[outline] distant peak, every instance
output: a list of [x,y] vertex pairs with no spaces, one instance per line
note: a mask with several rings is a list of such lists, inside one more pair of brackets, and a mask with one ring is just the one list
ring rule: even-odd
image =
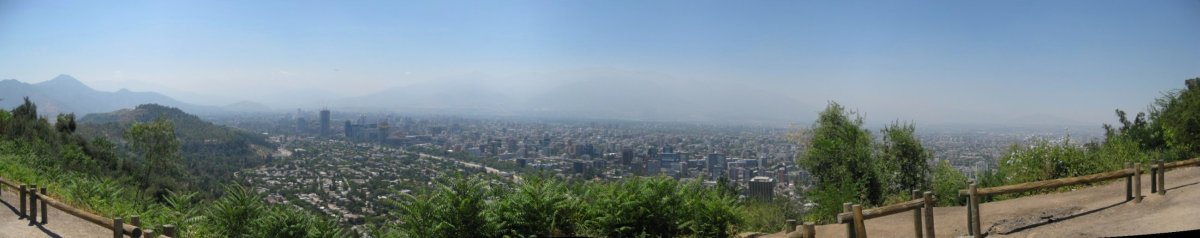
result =
[[53,81],[63,81],[61,80],[70,81],[78,81],[78,80],[71,76],[66,74],[61,74],[50,80]]
[[65,74],[60,74],[60,75],[48,81],[43,82],[37,84],[42,85],[50,85],[63,86],[76,87],[80,87],[89,88],[81,82],[75,78],[69,75]]

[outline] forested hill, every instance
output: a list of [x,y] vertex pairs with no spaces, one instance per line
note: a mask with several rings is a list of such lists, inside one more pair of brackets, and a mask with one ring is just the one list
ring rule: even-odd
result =
[[78,133],[89,138],[103,137],[120,145],[124,139],[124,133],[135,123],[147,123],[162,117],[172,122],[181,146],[181,154],[187,171],[191,171],[195,177],[189,179],[202,189],[213,191],[224,181],[228,181],[232,174],[240,169],[260,165],[273,147],[262,135],[214,124],[200,119],[177,108],[153,104],[142,104],[133,109],[124,109],[107,113],[90,114],[80,119]]

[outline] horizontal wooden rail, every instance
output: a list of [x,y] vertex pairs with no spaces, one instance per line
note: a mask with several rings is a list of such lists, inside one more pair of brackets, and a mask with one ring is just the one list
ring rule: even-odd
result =
[[1195,166],[1200,165],[1200,158],[1195,158],[1181,161],[1177,161],[1165,164],[1166,169],[1172,169],[1187,166]]
[[[907,201],[887,206],[869,209],[862,212],[863,219],[871,219],[880,217],[899,213],[921,208],[924,206],[924,199],[916,199]],[[853,212],[845,212],[837,215],[837,223],[847,223],[853,220]]]
[[[85,211],[72,207],[48,196],[40,194],[35,194],[39,199],[49,205],[69,214],[106,228],[111,228],[113,224],[113,219],[107,218]],[[139,236],[143,233],[140,228],[131,224],[123,224],[122,229],[124,234],[134,236]]]
[[[846,224],[847,232],[847,237],[854,238],[866,238],[867,236],[865,220],[911,211],[913,212],[914,237],[919,238],[935,238],[933,226],[934,222],[932,212],[935,200],[932,192],[928,191],[922,192],[918,190],[912,190],[912,200],[902,202],[895,204],[871,209],[863,210],[861,205],[846,203],[843,204],[844,212],[836,216],[837,223]],[[894,234],[887,237],[895,237]]]
[[19,185],[10,181],[0,178],[0,184],[2,184],[6,186],[8,186],[14,190],[19,189]]
[[[1123,169],[1121,170],[1113,171],[1089,175],[1031,182],[1009,185],[995,187],[983,188],[977,190],[977,196],[988,196],[1015,193],[1033,190],[1053,188],[1078,184],[1097,182],[1125,177],[1134,175],[1134,169]],[[959,190],[959,196],[970,196],[969,189]]]

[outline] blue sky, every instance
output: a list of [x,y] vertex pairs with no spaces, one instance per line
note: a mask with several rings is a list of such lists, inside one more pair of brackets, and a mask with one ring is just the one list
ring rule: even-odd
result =
[[[990,115],[1012,113],[1052,116],[1087,123],[1111,121],[1114,107],[1138,111],[1165,90],[1181,88],[1185,78],[1200,77],[1200,1],[752,1],[129,1],[0,1],[0,76],[29,82],[44,81],[64,72],[102,89],[128,88],[180,92],[234,100],[259,100],[265,87],[280,91],[318,89],[341,95],[359,95],[385,88],[466,75],[488,75],[493,84],[525,88],[554,82],[554,75],[601,70],[648,72],[691,80],[737,82],[790,91],[816,108],[832,99],[889,120],[902,117],[922,121],[948,114]],[[945,122],[970,122],[979,115]]]

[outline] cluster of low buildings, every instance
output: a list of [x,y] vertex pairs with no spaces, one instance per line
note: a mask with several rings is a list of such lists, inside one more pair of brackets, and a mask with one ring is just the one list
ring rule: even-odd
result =
[[273,136],[272,140],[282,146],[273,156],[273,163],[238,173],[237,177],[265,196],[268,203],[290,205],[323,213],[343,223],[357,226],[365,224],[367,218],[385,216],[393,208],[385,201],[402,199],[400,195],[421,187],[429,187],[436,178],[446,177],[455,172],[473,173],[478,171],[451,161],[422,159],[417,154],[374,143],[359,143],[300,136]]

